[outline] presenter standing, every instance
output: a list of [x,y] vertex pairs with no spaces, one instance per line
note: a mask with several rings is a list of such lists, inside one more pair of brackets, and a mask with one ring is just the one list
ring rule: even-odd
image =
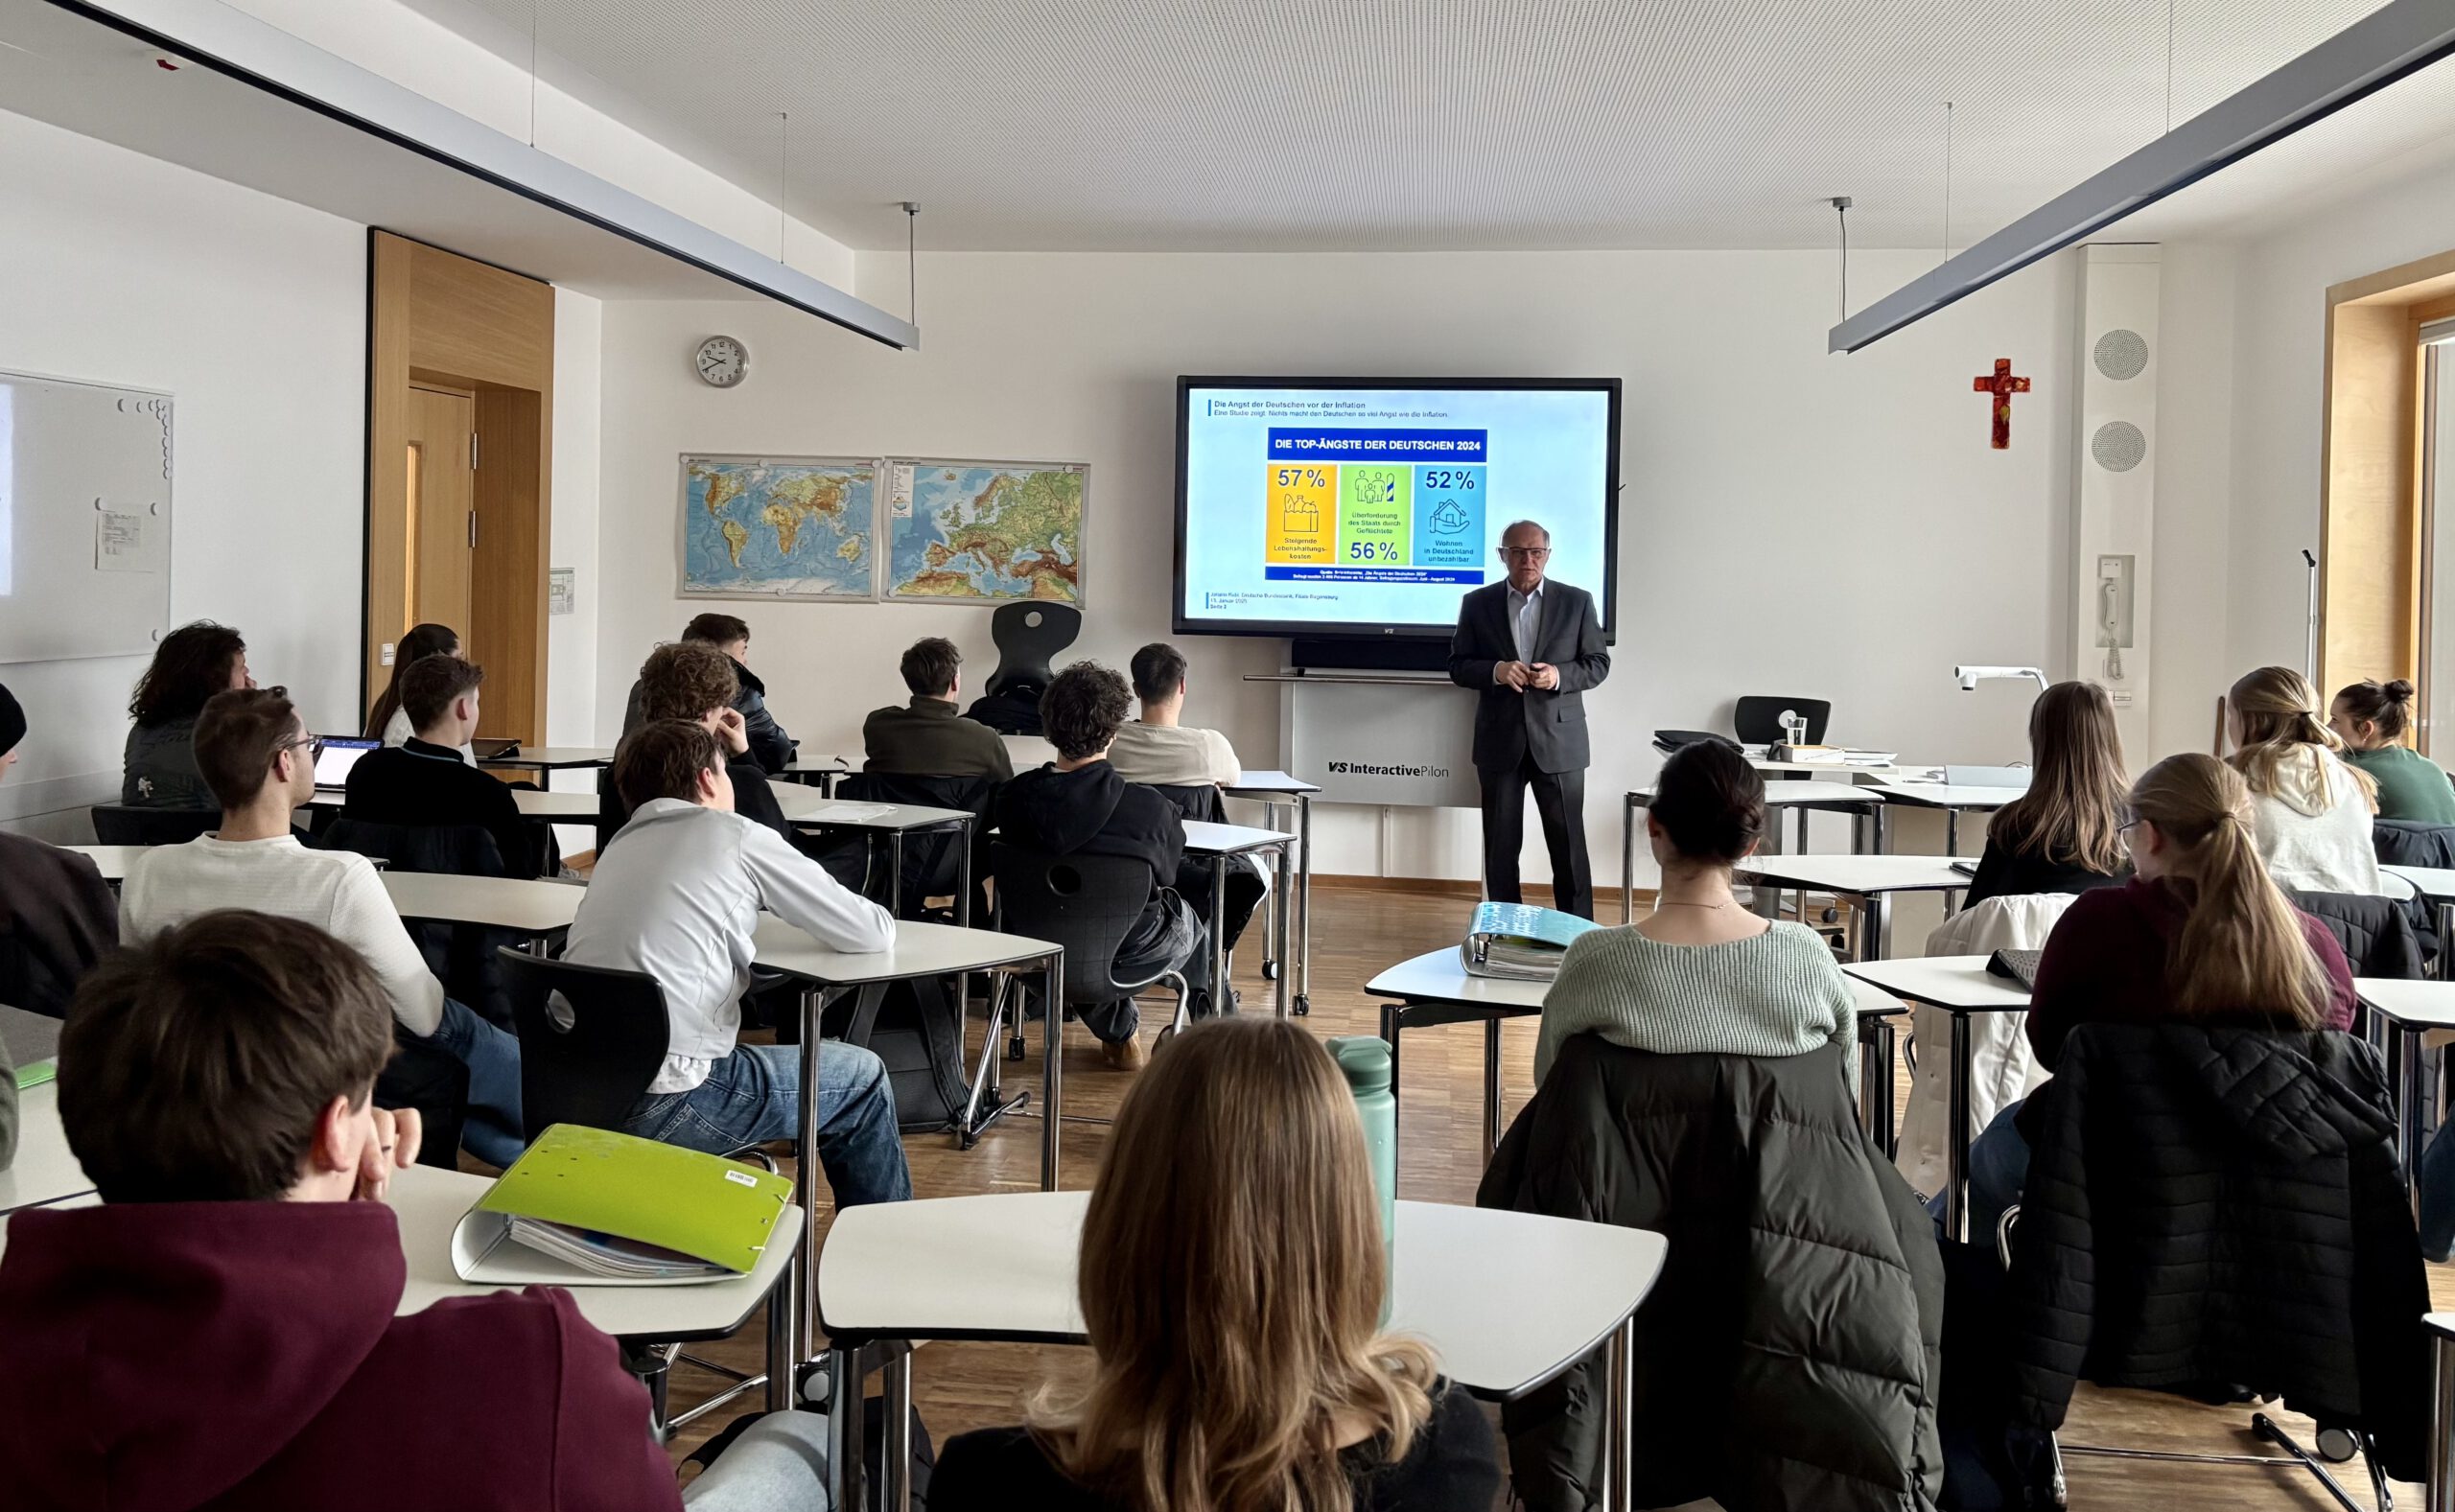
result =
[[1592,595],[1586,590],[1546,580],[1550,532],[1536,522],[1521,521],[1507,527],[1498,549],[1508,577],[1463,595],[1448,667],[1454,684],[1479,691],[1472,752],[1481,786],[1485,893],[1494,901],[1522,902],[1519,880],[1525,792],[1531,784],[1552,859],[1555,905],[1566,912],[1592,919],[1591,876],[1582,814],[1584,775],[1591,754],[1581,692],[1604,681],[1610,662]]

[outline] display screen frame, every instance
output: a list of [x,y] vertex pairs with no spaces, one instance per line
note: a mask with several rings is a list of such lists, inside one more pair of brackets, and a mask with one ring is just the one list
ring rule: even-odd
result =
[[1172,609],[1172,634],[1307,639],[1358,639],[1421,641],[1451,637],[1455,625],[1210,618],[1189,619],[1186,614],[1186,563],[1190,397],[1195,389],[1500,391],[1603,393],[1607,400],[1603,513],[1603,582],[1575,585],[1597,594],[1607,644],[1616,642],[1618,620],[1616,598],[1618,524],[1624,387],[1621,378],[1427,378],[1181,375],[1177,379]]

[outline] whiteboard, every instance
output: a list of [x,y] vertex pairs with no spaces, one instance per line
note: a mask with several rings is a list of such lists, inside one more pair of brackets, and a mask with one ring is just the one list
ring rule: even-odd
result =
[[169,626],[173,467],[173,399],[165,394],[0,372],[0,664],[149,654]]

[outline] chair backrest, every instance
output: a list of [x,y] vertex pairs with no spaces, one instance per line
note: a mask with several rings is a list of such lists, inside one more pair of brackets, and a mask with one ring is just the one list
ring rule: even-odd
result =
[[1092,855],[1051,855],[998,841],[990,848],[1002,926],[1016,933],[1060,944],[1064,949],[1064,1002],[1072,1006],[1109,1002],[1131,994],[1113,979],[1116,952],[1142,914],[1154,888],[1149,866],[1134,858]]
[[152,846],[184,844],[214,830],[221,826],[221,813],[213,809],[138,807],[116,804],[96,804],[91,810],[91,820],[98,844],[120,846]]
[[2335,936],[2354,977],[2421,980],[2423,948],[2403,900],[2373,896],[2288,890],[2287,896],[2301,911],[2319,920]]
[[506,984],[520,1045],[524,1122],[532,1132],[558,1123],[617,1129],[658,1074],[669,1046],[669,1017],[660,985],[646,973],[583,965],[501,948],[498,967]]
[[1019,682],[1044,689],[1053,678],[1052,660],[1079,637],[1082,618],[1080,610],[1072,605],[1038,600],[1024,600],[1002,605],[992,616],[993,639],[1000,653],[999,664],[986,684],[983,691],[994,695]]
[[2379,818],[2373,821],[2373,848],[2380,864],[2443,869],[2455,867],[2455,826],[2410,821]]
[[[969,832],[976,848],[984,841],[989,826],[987,815],[998,785],[995,779],[985,776],[961,777],[854,773],[840,780],[838,794],[856,802],[886,803],[962,810],[979,817]],[[900,838],[903,850],[903,896],[889,905],[900,918],[917,916],[924,898],[954,893],[959,880],[960,834],[942,831]],[[985,869],[975,865],[972,875],[979,880]]]
[[1733,719],[1734,732],[1742,744],[1769,744],[1786,738],[1779,718],[1786,711],[1807,719],[1806,742],[1815,744],[1824,742],[1832,705],[1826,700],[1781,696],[1743,695],[1737,698]]
[[497,877],[512,875],[490,830],[476,825],[404,825],[370,822],[344,814],[326,826],[316,841],[320,849],[353,851],[384,862],[393,872]]
[[1211,783],[1179,784],[1145,784],[1168,801],[1183,821],[1219,823],[1224,818],[1224,805],[1219,788]]

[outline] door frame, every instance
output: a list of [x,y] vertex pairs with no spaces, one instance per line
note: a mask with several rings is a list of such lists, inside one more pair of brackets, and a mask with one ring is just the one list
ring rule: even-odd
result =
[[485,733],[536,744],[546,734],[554,296],[552,286],[379,229],[370,229],[366,463],[362,522],[362,716],[389,677],[382,650],[405,630],[407,406],[412,383],[474,393],[479,457],[472,497],[480,540],[472,564],[472,624],[455,627],[488,670]]

